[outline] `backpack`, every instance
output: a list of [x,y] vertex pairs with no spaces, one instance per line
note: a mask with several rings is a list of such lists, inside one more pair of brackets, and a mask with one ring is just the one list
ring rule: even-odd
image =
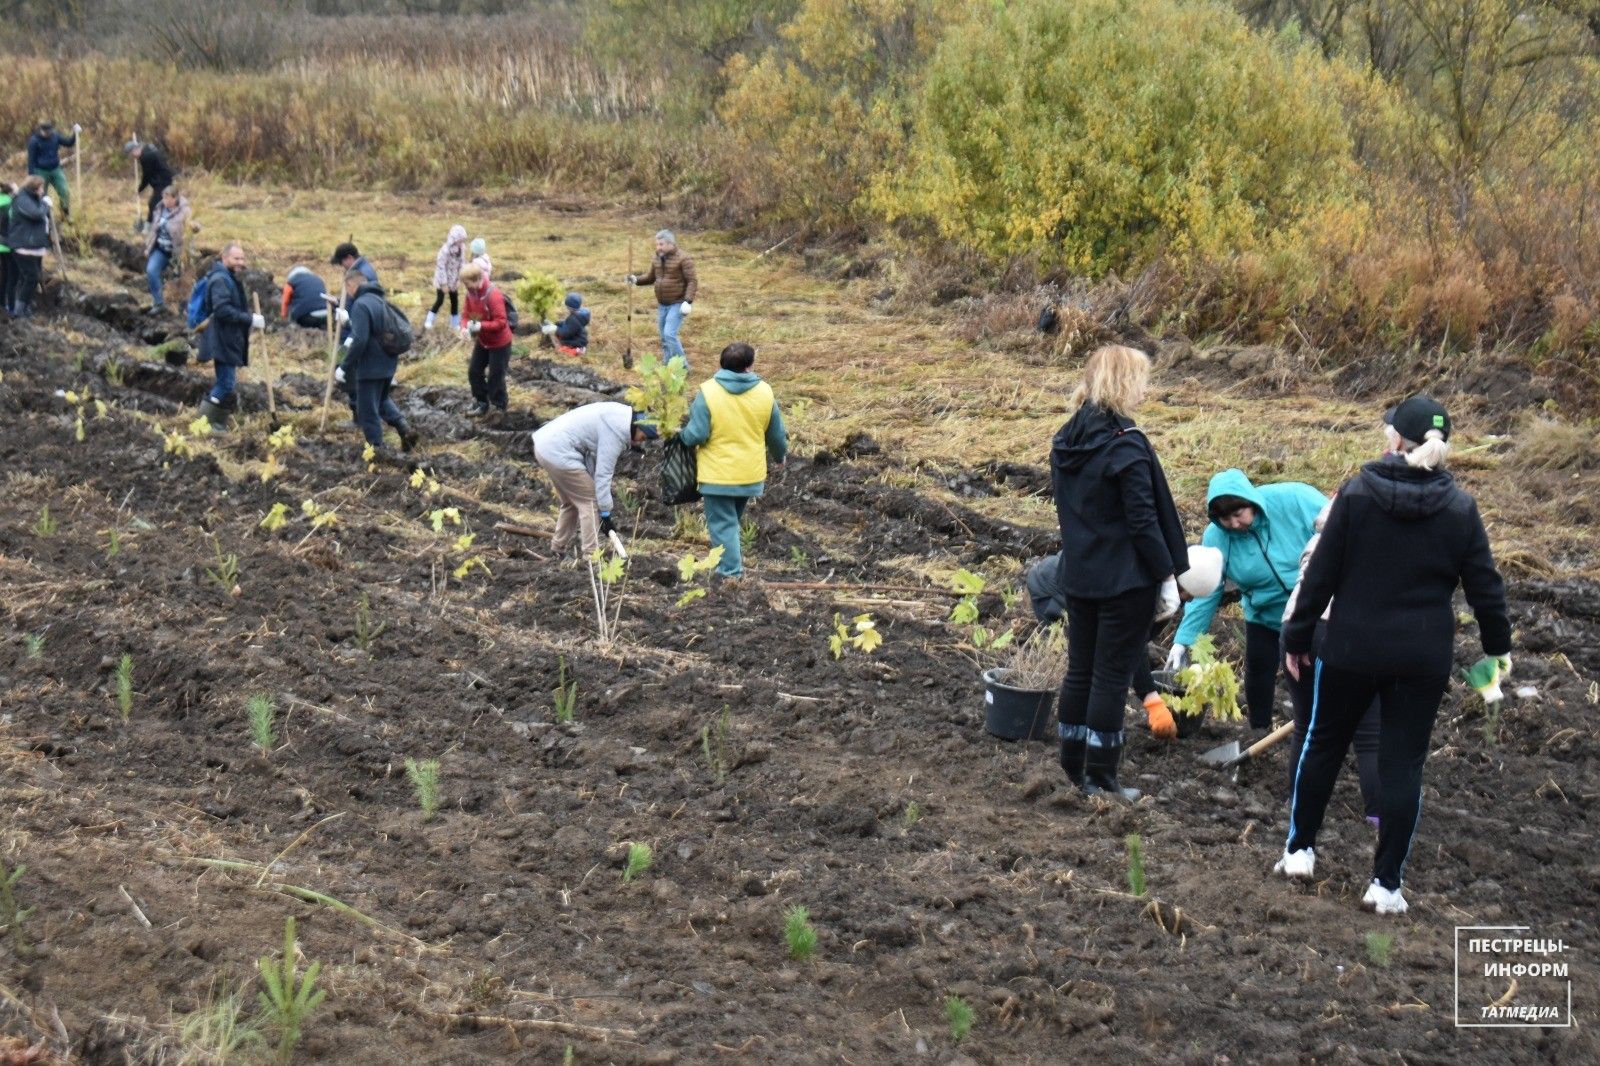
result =
[[378,324],[377,339],[385,355],[396,358],[411,350],[415,340],[414,330],[405,314],[391,302],[382,300],[383,311],[381,319]]
[[207,299],[211,274],[208,272],[196,281],[191,292],[187,307],[186,324],[190,330],[202,330],[209,322],[210,315],[207,306]]
[[499,290],[502,296],[509,329],[514,333],[519,325],[519,317],[517,309],[510,295],[503,290]]
[[663,502],[669,506],[692,503],[702,497],[698,489],[696,452],[675,435],[665,440],[660,477]]

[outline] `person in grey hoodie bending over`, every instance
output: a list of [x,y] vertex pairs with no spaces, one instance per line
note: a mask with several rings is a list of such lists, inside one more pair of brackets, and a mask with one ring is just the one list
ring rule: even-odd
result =
[[533,433],[536,461],[551,480],[561,504],[552,546],[558,554],[563,553],[577,535],[586,557],[600,548],[600,536],[611,533],[613,500],[611,487],[617,462],[630,445],[658,437],[658,429],[623,402],[598,402],[579,407],[552,420]]

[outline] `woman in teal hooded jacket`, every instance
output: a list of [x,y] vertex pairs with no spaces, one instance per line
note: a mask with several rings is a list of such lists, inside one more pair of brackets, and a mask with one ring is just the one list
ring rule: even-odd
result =
[[1228,583],[1240,589],[1246,625],[1245,693],[1251,727],[1261,729],[1270,728],[1279,659],[1279,642],[1284,610],[1298,577],[1301,553],[1315,532],[1316,519],[1329,500],[1310,484],[1291,482],[1254,486],[1240,469],[1228,469],[1214,476],[1208,485],[1207,508],[1210,519],[1201,542],[1222,551],[1224,558],[1224,580],[1211,595],[1187,603],[1166,666],[1177,670],[1187,663],[1188,648],[1209,628]]

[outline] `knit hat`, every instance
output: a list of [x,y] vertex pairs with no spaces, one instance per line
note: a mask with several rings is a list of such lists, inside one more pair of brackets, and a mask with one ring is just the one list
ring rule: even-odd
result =
[[1222,581],[1224,561],[1222,552],[1216,548],[1204,545],[1189,545],[1188,550],[1189,569],[1178,577],[1178,584],[1183,591],[1196,598],[1201,598],[1211,595]]
[[470,245],[470,254],[475,257],[486,254],[486,242],[482,237],[473,239]]
[[657,439],[659,435],[659,428],[654,418],[648,412],[634,411],[632,418],[633,427],[645,435],[646,439]]
[[565,297],[564,303],[566,307],[573,310],[577,310],[582,306],[583,302],[581,295],[575,292],[569,292]]
[[350,257],[359,258],[360,254],[356,245],[350,242],[343,242],[338,245],[334,251],[330,260],[330,265],[341,265],[344,259]]
[[669,229],[661,229],[655,235],[655,240],[659,241],[663,241],[675,247],[677,243],[674,233]]
[[1426,440],[1428,432],[1438,429],[1445,441],[1452,435],[1450,418],[1445,408],[1436,401],[1426,396],[1413,396],[1385,413],[1384,422],[1395,430],[1404,440],[1419,444]]

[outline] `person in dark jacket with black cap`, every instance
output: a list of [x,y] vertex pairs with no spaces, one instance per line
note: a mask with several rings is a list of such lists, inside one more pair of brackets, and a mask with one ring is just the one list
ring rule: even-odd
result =
[[1110,345],[1091,353],[1072,399],[1079,409],[1054,438],[1050,463],[1064,557],[1075,561],[1062,572],[1068,623],[1068,664],[1060,695],[1059,724],[1061,765],[1069,778],[1086,792],[1133,800],[1139,792],[1118,786],[1117,773],[1124,746],[1124,695],[1161,599],[1175,605],[1178,599],[1176,576],[1188,570],[1187,547],[1175,504],[1152,445],[1130,417],[1144,399],[1151,367],[1147,355],[1129,347]]
[[[1432,399],[1418,395],[1397,406],[1385,420],[1392,430],[1392,454],[1367,465],[1339,491],[1300,584],[1294,608],[1284,629],[1286,665],[1293,677],[1312,670],[1316,696],[1296,770],[1289,837],[1274,871],[1292,878],[1312,878],[1316,839],[1337,774],[1361,717],[1376,696],[1381,714],[1378,767],[1381,812],[1373,875],[1362,904],[1382,915],[1406,912],[1401,880],[1420,814],[1422,773],[1435,718],[1453,667],[1454,591],[1461,585],[1478,623],[1482,648],[1504,674],[1510,671],[1511,630],[1504,590],[1477,505],[1444,468],[1451,428],[1448,412]],[[1313,667],[1309,654],[1318,621],[1331,602],[1319,657]]]
[[330,259],[330,265],[340,266],[347,271],[355,270],[361,273],[367,283],[375,286],[380,283],[376,270],[359,252],[356,245],[350,242],[343,242],[337,246]]
[[384,350],[380,339],[385,313],[385,293],[381,287],[368,281],[364,273],[353,268],[344,275],[349,336],[345,343],[346,355],[337,372],[341,381],[355,397],[356,420],[366,441],[375,448],[383,447],[383,424],[387,423],[398,430],[404,451],[410,451],[418,439],[389,395],[399,359]]
[[124,154],[137,159],[140,179],[136,194],[150,188],[147,216],[145,220],[147,224],[154,221],[156,211],[164,191],[175,183],[175,173],[155,144],[142,144],[136,137],[125,144]]

